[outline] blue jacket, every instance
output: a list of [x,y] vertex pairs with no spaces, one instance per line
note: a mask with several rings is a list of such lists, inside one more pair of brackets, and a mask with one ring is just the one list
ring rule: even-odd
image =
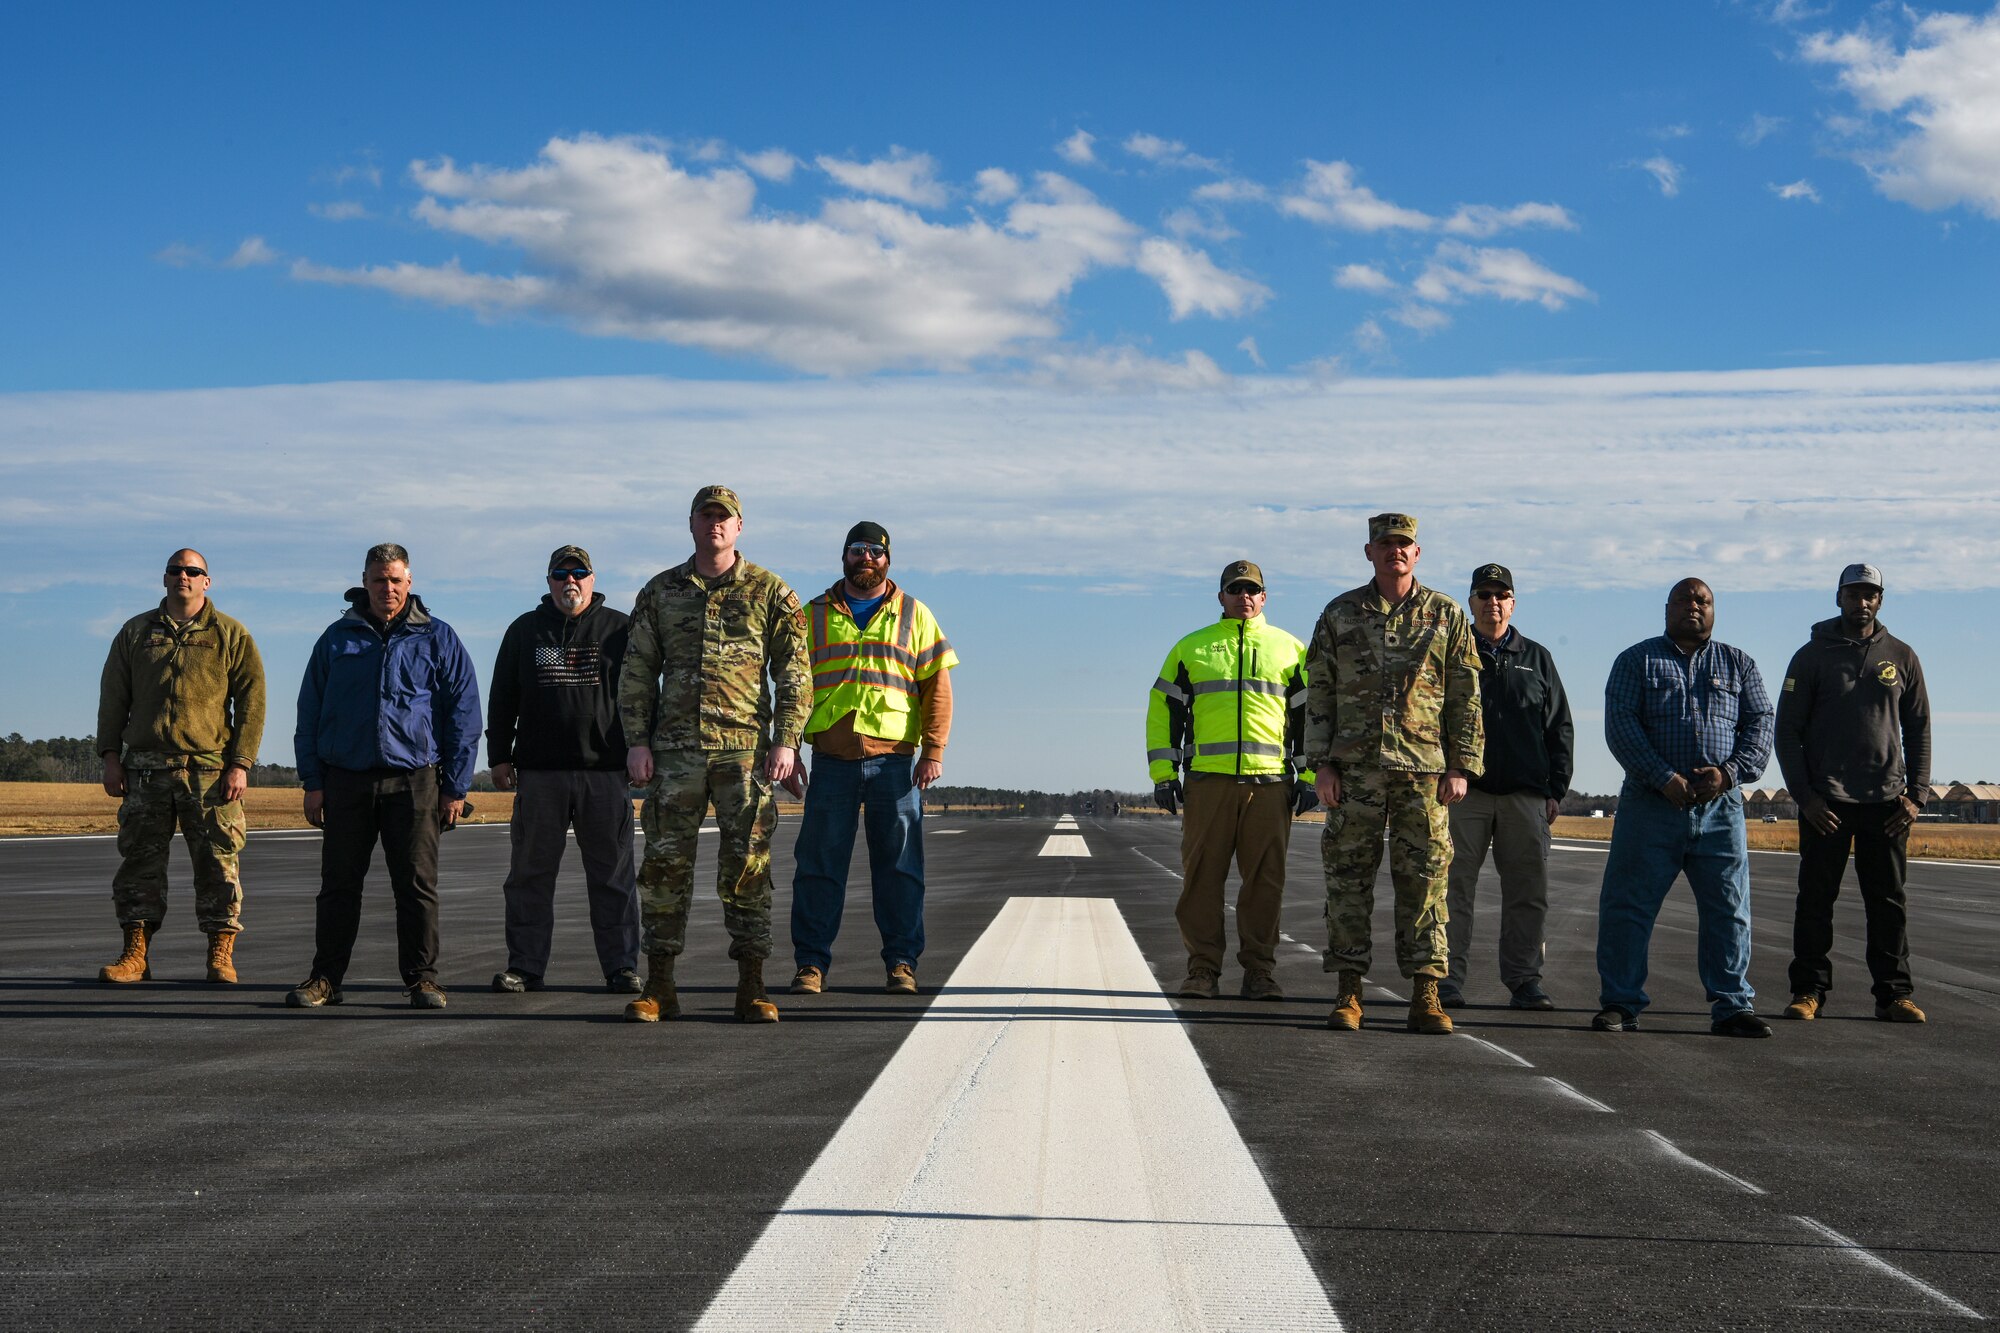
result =
[[366,591],[357,587],[346,594],[352,608],[321,635],[310,655],[298,697],[294,755],[306,791],[323,790],[326,766],[351,770],[439,768],[441,793],[454,799],[466,795],[473,777],[481,728],[480,693],[472,660],[451,626],[432,617],[413,593],[406,613],[385,632],[366,615]]

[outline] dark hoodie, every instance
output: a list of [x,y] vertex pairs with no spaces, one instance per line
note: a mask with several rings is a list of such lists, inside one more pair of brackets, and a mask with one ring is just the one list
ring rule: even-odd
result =
[[627,750],[617,704],[618,681],[627,645],[629,616],[605,605],[605,595],[594,592],[590,606],[575,618],[563,614],[546,594],[537,608],[512,621],[499,649],[489,689],[487,743],[489,764],[512,763],[518,768],[540,770],[624,770]]
[[1788,668],[1778,701],[1775,748],[1786,784],[1795,797],[1811,792],[1833,802],[1876,805],[1907,794],[1919,806],[1928,798],[1931,748],[1930,709],[1918,655],[1877,621],[1876,632],[1865,641],[1848,637],[1838,617],[1814,624],[1809,643],[1797,651]]

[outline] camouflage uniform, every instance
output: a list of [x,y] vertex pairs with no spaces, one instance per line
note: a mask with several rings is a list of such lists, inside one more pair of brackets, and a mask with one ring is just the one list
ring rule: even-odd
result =
[[113,902],[121,925],[160,924],[167,909],[169,852],[177,827],[190,850],[199,927],[209,935],[239,933],[242,894],[238,861],[248,829],[241,802],[222,800],[223,770],[254,766],[263,728],[265,683],[258,648],[243,626],[206,602],[185,624],[172,619],[162,606],[129,620],[113,640],[101,681],[98,733],[99,752],[119,754],[127,772],[127,792],[119,809],[117,846],[122,861],[113,878]]
[[1436,797],[1438,777],[1450,767],[1475,777],[1482,769],[1483,737],[1474,633],[1466,615],[1451,598],[1417,584],[1402,602],[1392,607],[1369,582],[1330,601],[1316,624],[1307,655],[1306,761],[1316,770],[1340,774],[1342,802],[1328,812],[1321,845],[1327,888],[1327,971],[1368,972],[1372,960],[1371,921],[1385,826],[1389,836],[1397,963],[1403,976],[1445,976],[1448,968],[1445,903],[1451,848],[1445,810]]
[[761,771],[769,744],[797,749],[812,708],[808,630],[801,602],[781,578],[739,556],[733,569],[716,579],[703,578],[690,560],[651,579],[637,597],[618,692],[623,731],[635,743],[646,737],[654,753],[655,774],[641,813],[646,848],[638,879],[646,953],[676,955],[683,949],[701,819],[712,801],[721,833],[717,885],[734,958],[765,959],[772,952],[770,847],[778,816],[770,782]]

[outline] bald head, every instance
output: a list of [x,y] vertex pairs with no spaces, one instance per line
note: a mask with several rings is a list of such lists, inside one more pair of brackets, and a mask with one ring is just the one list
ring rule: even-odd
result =
[[200,612],[210,582],[206,557],[192,548],[181,548],[168,559],[162,581],[166,594],[166,605],[169,612],[178,619],[185,620]]

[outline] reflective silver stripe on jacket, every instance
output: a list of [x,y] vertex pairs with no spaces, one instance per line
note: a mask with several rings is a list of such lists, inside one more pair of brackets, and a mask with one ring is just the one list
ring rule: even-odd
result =
[[1155,682],[1153,688],[1170,699],[1179,702],[1185,702],[1190,696],[1176,684],[1164,678],[1158,678]]
[[1247,693],[1278,695],[1286,693],[1283,683],[1249,678],[1240,680],[1222,679],[1193,683],[1192,693],[1196,695],[1240,691]]
[[1253,742],[1212,742],[1198,744],[1196,754],[1200,756],[1231,754],[1241,754],[1282,757],[1285,752],[1281,745]]

